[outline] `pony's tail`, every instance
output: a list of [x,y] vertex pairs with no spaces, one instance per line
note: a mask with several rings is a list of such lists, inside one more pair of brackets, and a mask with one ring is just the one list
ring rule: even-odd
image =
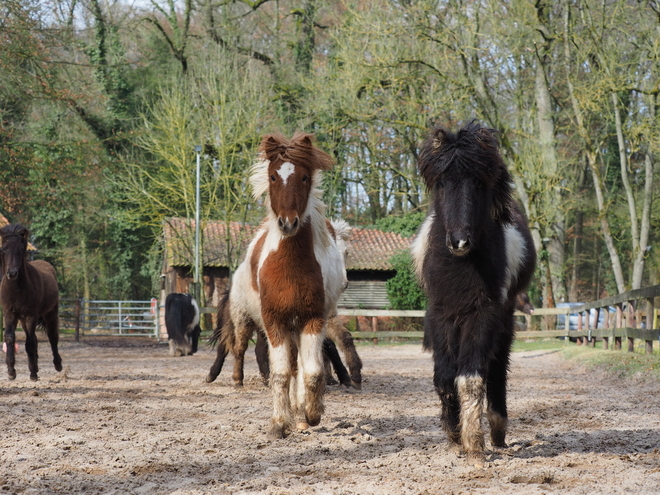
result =
[[218,343],[228,350],[233,348],[234,333],[234,326],[229,309],[229,291],[226,291],[222,296],[217,309],[216,324],[213,333],[206,344],[212,348]]

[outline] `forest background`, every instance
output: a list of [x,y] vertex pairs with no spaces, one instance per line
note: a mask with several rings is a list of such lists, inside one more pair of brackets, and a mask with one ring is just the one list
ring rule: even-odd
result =
[[56,264],[64,297],[143,299],[155,295],[162,259],[162,227],[169,217],[195,217],[195,146],[200,144],[202,223],[210,219],[258,223],[264,208],[253,201],[246,181],[262,134],[277,131],[290,136],[296,129],[314,133],[320,146],[335,157],[337,165],[323,180],[329,217],[343,217],[355,226],[374,226],[410,235],[423,218],[429,200],[415,168],[419,146],[435,122],[453,129],[475,118],[500,132],[502,151],[514,177],[516,196],[529,218],[540,260],[531,293],[535,305],[589,300],[660,282],[660,213],[652,201],[658,194],[660,58],[660,1],[386,0],[1,0],[0,17],[0,211],[11,221],[28,225],[42,257]]

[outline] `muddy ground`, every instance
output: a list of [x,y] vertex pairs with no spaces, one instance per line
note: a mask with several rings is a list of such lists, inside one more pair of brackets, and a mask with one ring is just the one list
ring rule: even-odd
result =
[[24,349],[18,355],[16,381],[7,380],[3,365],[0,377],[0,493],[235,494],[407,494],[660,493],[660,384],[649,380],[616,379],[601,373],[589,373],[577,363],[564,361],[558,351],[514,353],[510,387],[510,448],[489,452],[485,469],[469,468],[463,458],[447,452],[447,443],[438,422],[439,402],[433,390],[431,358],[417,345],[374,345],[358,347],[364,363],[364,384],[361,393],[331,386],[326,396],[326,414],[318,427],[270,443],[266,437],[272,399],[258,376],[253,350],[248,353],[245,388],[234,390],[230,376],[231,358],[215,384],[203,382],[214,357],[207,347],[191,358],[168,358],[166,346],[129,340],[130,347],[91,339],[86,343],[63,342],[60,348],[66,370],[58,374],[52,367],[49,346],[41,341],[40,382],[30,382]]

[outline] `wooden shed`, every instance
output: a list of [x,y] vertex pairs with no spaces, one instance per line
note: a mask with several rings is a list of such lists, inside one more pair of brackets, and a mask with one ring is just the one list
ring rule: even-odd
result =
[[[347,273],[349,284],[347,289],[340,299],[339,306],[349,308],[387,308],[388,302],[385,284],[388,279],[395,275],[395,271],[389,261],[392,255],[399,251],[408,249],[412,240],[390,232],[354,227],[348,240]],[[207,221],[202,233],[203,287],[206,306],[216,306],[229,281],[230,266],[236,266],[243,259],[245,251],[258,226],[235,222]],[[165,221],[163,229],[164,249],[162,302],[170,292],[188,292],[189,285],[193,280],[192,267],[194,256],[194,221],[178,218],[170,218]]]

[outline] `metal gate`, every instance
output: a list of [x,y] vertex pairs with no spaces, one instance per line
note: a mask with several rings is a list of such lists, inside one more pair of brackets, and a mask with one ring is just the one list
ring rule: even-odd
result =
[[155,299],[147,301],[105,300],[89,300],[81,299],[80,304],[80,328],[83,336],[140,336],[159,337],[159,302]]

